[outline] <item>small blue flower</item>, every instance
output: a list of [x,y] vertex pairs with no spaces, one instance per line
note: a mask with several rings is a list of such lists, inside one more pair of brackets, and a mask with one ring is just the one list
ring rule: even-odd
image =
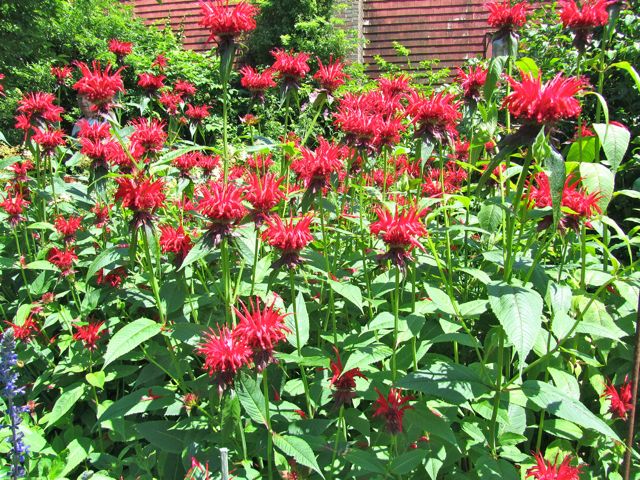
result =
[[4,332],[0,341],[0,394],[7,406],[7,411],[9,418],[9,425],[3,426],[8,427],[11,431],[9,456],[11,465],[10,475],[12,480],[25,476],[25,470],[23,466],[28,450],[23,441],[24,434],[17,428],[22,420],[20,414],[26,411],[26,407],[20,407],[15,404],[15,397],[24,393],[24,388],[17,385],[18,379],[18,374],[14,368],[17,362],[17,355],[15,352],[15,342],[13,329],[9,329]]

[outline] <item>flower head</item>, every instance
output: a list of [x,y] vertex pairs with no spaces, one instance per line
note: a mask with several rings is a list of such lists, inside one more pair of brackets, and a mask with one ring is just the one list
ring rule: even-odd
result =
[[281,258],[272,265],[273,268],[278,268],[282,266],[292,268],[301,262],[300,253],[313,239],[310,230],[310,225],[313,218],[311,215],[306,215],[296,222],[291,218],[287,221],[283,221],[279,215],[274,215],[266,220],[267,228],[262,234],[262,238],[271,246],[281,251]]
[[256,173],[250,173],[247,177],[247,184],[245,188],[245,199],[251,204],[254,209],[253,213],[255,221],[259,223],[266,218],[268,214],[285,196],[284,192],[279,188],[284,180],[284,177],[278,177],[270,172],[262,176]]
[[223,237],[229,235],[232,231],[233,227],[243,219],[247,212],[242,202],[242,190],[233,184],[229,183],[225,184],[216,182],[210,182],[201,187],[198,191],[201,197],[197,205],[198,212],[207,217],[211,221],[207,234],[212,240],[215,245],[219,244]]
[[315,192],[323,189],[328,186],[331,175],[339,172],[343,167],[343,159],[345,151],[344,147],[338,144],[328,142],[328,141],[320,137],[318,146],[314,151],[307,148],[301,148],[301,158],[293,162],[291,167],[305,183],[306,187]]
[[632,387],[627,375],[623,384],[617,389],[612,383],[608,383],[602,396],[603,397],[608,399],[610,403],[609,408],[609,412],[613,414],[615,417],[626,420],[627,416],[627,412],[632,410],[633,406],[632,399]]
[[410,84],[411,80],[409,76],[402,74],[388,77],[380,77],[377,81],[380,90],[384,96],[394,98],[407,94],[411,89]]
[[511,5],[511,0],[498,0],[487,3],[486,7],[489,11],[488,24],[498,30],[507,31],[511,31],[521,27],[526,23],[526,17],[528,6],[525,2],[521,2]]
[[566,456],[558,466],[557,461],[557,456],[554,463],[545,460],[541,453],[537,452],[534,456],[536,461],[536,465],[528,469],[526,473],[526,478],[533,478],[536,480],[578,480],[582,469],[582,465],[575,467],[570,466],[572,458],[570,455]]
[[456,79],[463,90],[463,94],[464,98],[476,101],[479,101],[482,95],[481,90],[486,81],[487,74],[487,70],[481,66],[470,67],[467,73],[458,67],[458,73]]
[[41,332],[39,325],[36,322],[33,313],[28,315],[28,316],[21,325],[7,321],[5,322],[9,327],[13,329],[15,340],[26,341],[30,340],[33,336]]
[[138,74],[138,80],[137,85],[150,94],[154,93],[164,87],[164,81],[166,76],[161,74],[157,75],[151,73],[145,72]]
[[158,68],[161,72],[165,68],[167,67],[169,62],[167,57],[162,54],[158,54],[154,60],[151,65],[152,68]]
[[183,100],[181,95],[174,92],[167,91],[163,91],[158,98],[158,100],[166,110],[168,114],[172,115],[176,115],[178,112],[178,106]]
[[256,154],[248,156],[246,161],[248,167],[258,172],[266,173],[269,168],[274,164],[271,154]]
[[200,123],[210,115],[207,105],[196,105],[188,104],[186,109],[185,114],[189,119],[195,123]]
[[521,72],[522,81],[519,82],[510,77],[506,77],[512,88],[512,93],[504,99],[504,104],[515,117],[523,121],[539,125],[551,125],[559,121],[577,117],[581,111],[581,106],[579,101],[575,96],[583,91],[586,86],[584,80],[574,77],[564,77],[560,73],[551,80],[543,84],[540,75],[536,78],[530,72]]
[[196,91],[196,87],[191,83],[185,80],[179,80],[181,79],[175,81],[173,89],[174,92],[182,97],[189,97],[195,95]]
[[574,32],[575,36],[574,40],[574,44],[578,49],[583,50],[590,41],[593,29],[597,27],[606,25],[609,19],[608,6],[616,2],[611,0],[585,0],[581,2],[581,7],[576,4],[575,0],[561,0],[558,2],[560,9],[560,18],[564,26]]
[[68,66],[52,66],[50,70],[56,81],[59,85],[63,85],[66,81],[68,79],[72,76],[72,71],[73,71],[72,67]]
[[48,251],[47,260],[61,270],[63,276],[67,276],[73,273],[73,264],[78,258],[73,247],[69,246],[62,250],[55,247]]
[[343,70],[345,64],[337,60],[335,62],[331,56],[328,65],[323,65],[322,61],[318,58],[317,60],[318,64],[318,69],[313,78],[318,81],[322,89],[331,94],[339,87],[343,85],[348,76]]
[[125,93],[124,87],[121,75],[122,67],[115,71],[111,72],[111,65],[107,64],[103,71],[98,61],[93,61],[91,67],[82,62],[76,62],[77,67],[81,70],[82,76],[73,86],[76,91],[88,99],[92,103],[95,110],[104,110],[108,109],[115,95],[119,92]]
[[276,48],[270,52],[275,59],[272,69],[276,71],[279,78],[283,80],[285,87],[296,87],[300,81],[310,70],[308,63],[310,55],[302,52],[298,53],[290,52]]
[[41,148],[43,153],[47,154],[51,154],[57,147],[65,145],[66,141],[64,132],[59,129],[49,128],[45,129],[35,128],[35,132],[32,137],[33,142],[37,144]]
[[75,236],[77,232],[81,227],[81,223],[83,219],[81,216],[70,216],[66,218],[59,214],[54,221],[54,225],[58,233],[62,235],[66,242],[72,241]]
[[393,263],[401,267],[405,265],[406,260],[411,260],[410,251],[415,247],[425,250],[417,239],[427,234],[426,229],[419,219],[422,213],[417,210],[414,205],[399,211],[397,207],[395,213],[391,213],[388,209],[378,208],[374,210],[379,219],[370,225],[370,232],[375,235],[379,236],[388,247],[388,252],[380,257],[381,260],[389,260]]
[[130,137],[131,150],[134,157],[140,157],[149,153],[156,153],[161,151],[167,138],[167,134],[164,129],[165,123],[154,118],[136,118],[130,124],[135,128]]
[[376,402],[377,408],[373,415],[375,417],[383,417],[386,423],[387,430],[390,434],[395,435],[402,432],[403,427],[402,424],[403,416],[405,411],[414,408],[406,404],[414,398],[411,396],[403,396],[401,390],[396,388],[391,388],[386,398],[376,387],[374,390],[379,394]]
[[15,193],[16,194],[9,193],[5,199],[0,203],[0,207],[9,215],[9,221],[10,225],[15,226],[24,219],[23,215],[24,209],[31,203],[24,199],[23,194],[19,192]]
[[186,233],[182,225],[177,228],[167,225],[161,225],[159,228],[161,232],[159,242],[162,252],[166,253],[169,252],[176,254],[176,261],[180,263],[186,256],[191,249],[193,244],[191,238],[188,233]]
[[31,125],[40,121],[53,123],[61,121],[61,113],[65,111],[63,108],[55,105],[56,98],[54,94],[43,92],[28,92],[19,100],[17,110],[23,116],[21,117],[25,124],[22,128],[29,129]]
[[416,137],[427,137],[439,142],[443,142],[447,140],[452,141],[457,137],[457,122],[462,118],[462,114],[459,110],[460,102],[456,101],[454,95],[441,92],[435,94],[430,97],[425,97],[415,92],[411,92],[407,109],[407,114],[411,117],[416,129]]
[[260,298],[256,296],[255,301],[250,300],[249,308],[241,302],[242,311],[233,307],[239,321],[232,334],[252,349],[253,353],[253,362],[259,370],[264,369],[273,359],[273,351],[278,343],[286,338],[286,334],[292,331],[284,324],[286,315],[281,313],[272,303],[261,308]]
[[249,362],[252,354],[252,350],[243,339],[233,335],[226,325],[219,328],[217,333],[211,329],[209,332],[204,334],[201,342],[198,346],[196,350],[198,354],[204,357],[204,367],[208,372],[210,376],[215,374],[220,396],[226,387],[232,385],[236,373],[245,365]]
[[162,180],[155,180],[150,177],[132,177],[129,176],[116,178],[118,188],[115,194],[115,199],[122,201],[122,206],[131,210],[135,213],[132,222],[135,229],[151,221],[152,215],[155,210],[164,206],[165,196],[164,191],[164,184]]
[[86,348],[91,351],[95,350],[97,346],[96,344],[106,331],[101,328],[105,322],[101,321],[102,322],[88,322],[86,325],[72,324],[72,327],[76,330],[73,334],[73,339],[77,341],[81,341]]
[[270,68],[265,69],[263,72],[259,72],[251,66],[245,66],[240,69],[241,79],[241,86],[251,92],[256,97],[262,99],[265,91],[276,86],[277,85],[273,79],[273,70]]
[[133,42],[125,42],[114,38],[109,40],[108,44],[108,48],[110,52],[114,53],[117,57],[122,58],[132,53]]
[[355,378],[358,377],[366,379],[358,367],[345,371],[342,363],[338,349],[334,346],[333,348],[336,355],[336,360],[331,360],[330,365],[332,373],[332,377],[330,380],[330,384],[335,390],[333,393],[333,397],[336,402],[337,406],[347,405],[350,404],[355,396],[355,386],[356,388]]
[[226,44],[233,41],[237,37],[244,33],[250,32],[256,28],[256,22],[255,18],[258,13],[258,9],[254,6],[244,0],[240,1],[234,5],[229,5],[228,0],[214,0],[204,1],[200,0],[201,16],[200,25],[208,29],[210,33],[209,41],[216,41],[219,45]]

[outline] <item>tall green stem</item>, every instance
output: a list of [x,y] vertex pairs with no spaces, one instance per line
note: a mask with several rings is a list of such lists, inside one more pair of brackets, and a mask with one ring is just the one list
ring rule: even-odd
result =
[[[292,304],[294,320],[296,340],[296,348],[299,359],[302,359],[301,344],[300,332],[297,311],[295,290],[295,273],[292,268],[290,271],[290,287]],[[300,367],[301,377],[305,393],[306,402],[309,418],[313,418],[313,412],[312,410],[308,383],[304,367],[301,363]]]
[[264,368],[262,373],[263,393],[264,398],[265,402],[265,413],[268,432],[267,433],[267,448],[268,470],[268,476],[269,480],[273,479],[273,455],[272,436],[270,416],[270,403],[269,399],[268,378],[267,374],[268,366]]
[[396,360],[397,352],[399,322],[399,314],[400,292],[400,267],[396,265],[395,272],[395,279],[394,300],[393,304],[394,324],[393,344],[392,355],[392,380],[395,382],[397,375],[397,358]]
[[500,404],[502,385],[503,371],[504,341],[504,333],[500,327],[499,332],[499,342],[497,364],[497,374],[496,387],[492,415],[490,425],[490,433],[489,437],[491,444],[492,453],[495,457],[497,454],[497,449],[496,445],[497,441],[496,435],[497,425],[497,420]]
[[[144,251],[147,269],[148,274],[157,308],[161,323],[164,324],[166,319],[163,306],[160,297],[159,288],[152,261],[148,236],[149,232],[145,231],[142,236],[143,237]],[[151,235],[156,235],[152,231]]]

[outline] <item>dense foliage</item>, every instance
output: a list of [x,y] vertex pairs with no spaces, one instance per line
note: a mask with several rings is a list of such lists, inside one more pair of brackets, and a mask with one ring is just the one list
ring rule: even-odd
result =
[[[48,64],[33,92],[16,91],[12,69],[1,82],[15,118],[0,160],[0,331],[0,475],[11,478],[150,479],[370,478],[552,480],[625,479],[638,477],[637,435],[628,437],[638,371],[634,359],[640,280],[637,257],[639,220],[630,216],[623,228],[607,213],[621,201],[638,201],[639,190],[615,187],[617,178],[630,168],[631,113],[607,107],[605,85],[615,82],[637,95],[640,79],[633,66],[605,56],[623,76],[589,84],[582,74],[598,78],[598,35],[608,27],[613,51],[621,40],[602,0],[581,2],[594,13],[586,19],[571,0],[564,0],[560,12],[544,16],[566,41],[557,56],[566,66],[560,71],[523,36],[518,58],[513,40],[531,21],[523,4],[490,3],[496,56],[459,71],[453,84],[422,84],[401,72],[372,81],[354,73],[350,79],[338,57],[316,64],[308,53],[274,50],[267,69],[236,68],[241,44],[256,27],[256,10],[245,1],[229,9],[222,1],[202,4],[202,18],[216,44],[206,57],[122,37],[99,41],[94,57],[52,74]],[[81,109],[70,112],[59,105],[64,98],[81,98]]]

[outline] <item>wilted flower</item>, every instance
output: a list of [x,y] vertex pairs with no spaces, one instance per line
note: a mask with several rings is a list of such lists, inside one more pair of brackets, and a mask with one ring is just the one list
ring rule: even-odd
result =
[[274,307],[274,302],[261,308],[260,298],[256,296],[255,301],[250,299],[249,308],[241,302],[242,311],[233,306],[236,315],[240,320],[233,332],[233,336],[250,347],[253,352],[253,362],[258,370],[262,370],[273,361],[273,351],[278,343],[286,338],[286,334],[292,332],[284,323],[285,315]]
[[240,369],[250,361],[252,353],[251,349],[243,339],[233,335],[226,325],[218,328],[218,334],[212,329],[207,333],[204,334],[201,342],[198,346],[196,350],[198,354],[204,357],[204,367],[208,372],[210,376],[216,375],[215,379],[218,385],[219,394],[222,395],[223,390],[228,386],[232,385],[235,376]]
[[330,365],[332,373],[332,377],[330,381],[331,386],[336,390],[333,393],[333,397],[336,402],[337,406],[347,405],[350,404],[355,396],[355,386],[356,388],[355,378],[358,377],[366,379],[358,367],[345,371],[342,363],[338,349],[334,346],[333,348],[336,355],[336,360],[331,360]]
[[533,478],[536,480],[578,480],[583,466],[581,465],[574,467],[570,465],[572,458],[569,454],[564,458],[560,465],[557,464],[557,455],[554,463],[546,461],[540,452],[539,452],[534,455],[536,461],[536,465],[528,469],[526,473],[526,478]]
[[313,217],[310,215],[306,215],[296,222],[291,218],[285,223],[278,215],[274,215],[266,220],[267,228],[262,234],[262,238],[271,246],[280,250],[281,254],[280,259],[273,263],[272,268],[278,268],[282,266],[293,268],[301,262],[300,253],[313,239],[309,228]]
[[373,415],[375,417],[383,417],[386,423],[386,429],[391,435],[395,435],[403,431],[403,427],[402,423],[405,410],[414,408],[406,404],[414,398],[411,396],[403,396],[401,390],[396,388],[391,388],[386,398],[376,387],[375,390],[378,395],[376,402],[377,408]]

